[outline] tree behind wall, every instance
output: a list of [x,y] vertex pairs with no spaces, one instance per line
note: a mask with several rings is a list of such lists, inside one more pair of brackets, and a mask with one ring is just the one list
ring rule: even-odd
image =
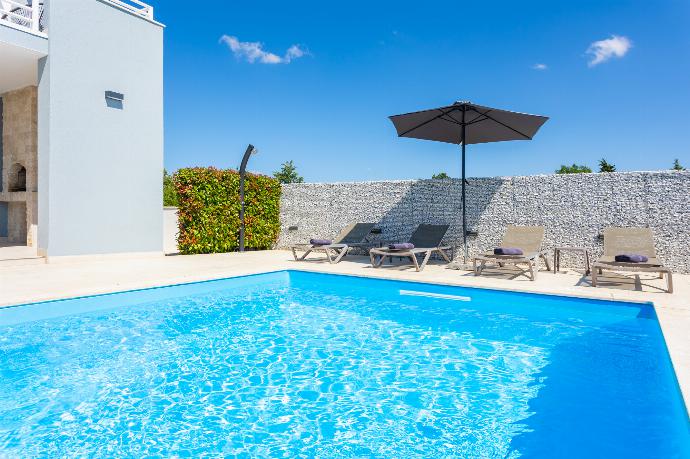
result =
[[673,165],[672,170],[682,171],[687,169],[684,167],[680,164],[679,159],[675,159]]
[[282,163],[281,170],[274,172],[274,177],[281,183],[287,184],[290,183],[303,183],[304,181],[303,177],[299,175],[294,164],[292,160]]
[[450,177],[447,173],[443,172],[439,172],[441,173],[434,174],[432,175],[432,179],[450,179]]
[[591,173],[592,171],[590,168],[584,165],[578,165],[574,163],[571,166],[561,165],[560,169],[555,171],[556,174],[563,174],[584,173]]
[[178,199],[177,192],[174,185],[173,181],[172,176],[168,174],[167,170],[164,169],[163,180],[163,205],[167,207],[178,207]]
[[599,162],[599,172],[605,173],[614,172],[616,171],[616,168],[614,164],[608,163],[603,157]]

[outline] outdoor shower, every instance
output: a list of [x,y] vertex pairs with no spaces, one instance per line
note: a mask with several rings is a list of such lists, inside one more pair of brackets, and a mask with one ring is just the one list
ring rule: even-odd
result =
[[239,252],[244,252],[245,246],[244,240],[245,232],[245,185],[246,167],[250,156],[259,152],[252,144],[249,143],[242,159],[239,171],[240,177],[240,201],[241,205],[240,212],[240,224],[239,247]]

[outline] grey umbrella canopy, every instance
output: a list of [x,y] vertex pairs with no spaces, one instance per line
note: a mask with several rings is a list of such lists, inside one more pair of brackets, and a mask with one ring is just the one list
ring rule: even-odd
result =
[[466,219],[465,158],[465,145],[473,144],[517,140],[531,140],[542,125],[547,121],[548,117],[515,112],[486,107],[468,102],[456,102],[448,106],[393,116],[389,117],[395,126],[398,136],[457,144],[462,146],[462,199],[463,239],[465,262],[468,257]]

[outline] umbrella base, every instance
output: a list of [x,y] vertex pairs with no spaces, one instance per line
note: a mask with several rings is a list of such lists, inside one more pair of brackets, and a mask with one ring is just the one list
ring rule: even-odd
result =
[[468,263],[461,261],[457,260],[459,261],[455,261],[451,262],[448,266],[448,269],[458,270],[469,271],[473,271],[474,269],[472,263]]

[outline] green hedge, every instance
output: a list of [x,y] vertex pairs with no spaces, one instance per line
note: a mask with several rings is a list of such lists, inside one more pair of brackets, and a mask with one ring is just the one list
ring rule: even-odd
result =
[[[178,213],[179,228],[178,249],[182,254],[194,254],[228,252],[237,250],[239,246],[240,210],[239,185],[239,173],[234,170],[221,170],[213,168],[188,168],[179,170],[172,176],[179,200]],[[281,186],[277,180],[270,177],[247,173],[245,184],[245,248],[250,249],[271,249],[275,243],[280,230],[279,209]]]

